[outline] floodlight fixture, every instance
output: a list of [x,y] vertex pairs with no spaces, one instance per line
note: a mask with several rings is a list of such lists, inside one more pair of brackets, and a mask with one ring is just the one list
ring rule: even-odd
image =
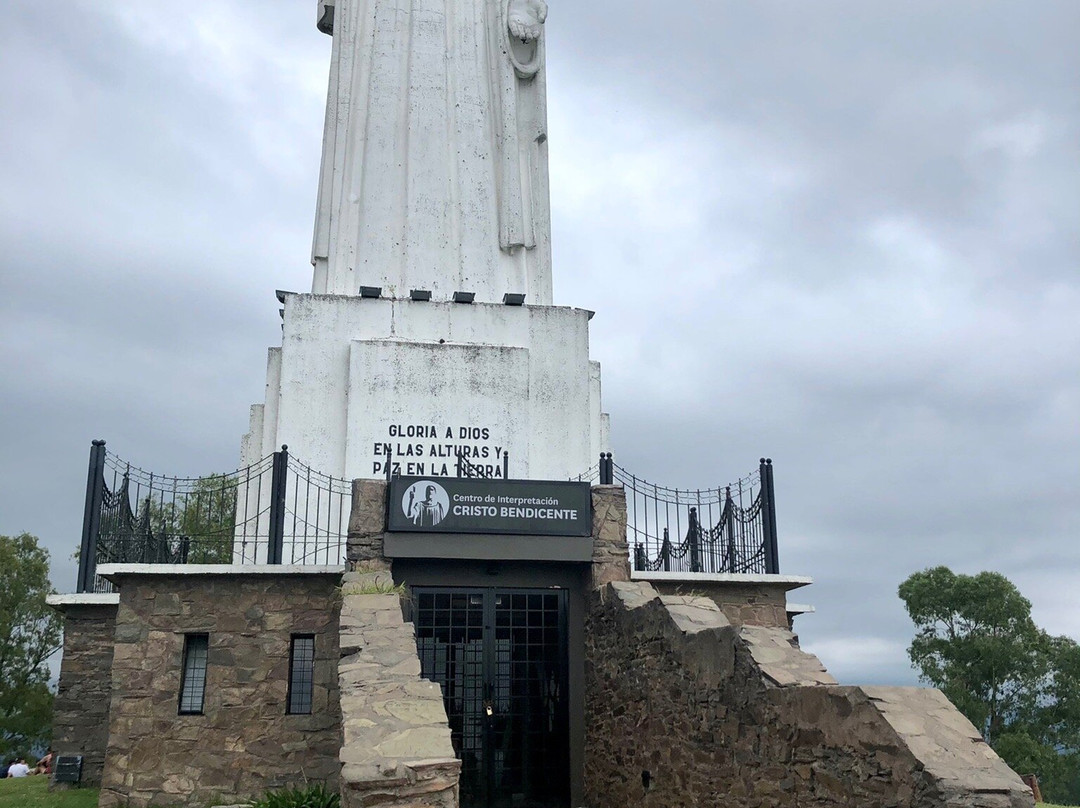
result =
[[526,295],[522,293],[506,293],[503,297],[504,304],[511,306],[523,306]]
[[414,290],[410,290],[410,298],[415,301],[430,301],[432,294],[430,290],[412,289]]
[[359,286],[359,292],[361,297],[374,299],[380,297],[382,291],[381,287]]
[[476,292],[455,291],[453,294],[453,301],[457,303],[462,303],[469,304],[474,302]]

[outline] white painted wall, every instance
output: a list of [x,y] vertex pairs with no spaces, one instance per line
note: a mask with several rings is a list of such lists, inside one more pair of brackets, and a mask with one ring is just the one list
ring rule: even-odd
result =
[[529,402],[530,350],[520,347],[392,340],[376,341],[353,341],[352,352],[346,467],[361,470],[360,476],[376,477],[384,475],[389,462],[400,474],[454,476],[457,451],[470,452],[470,460],[501,476],[502,453],[509,452],[510,468],[524,472],[529,460]]
[[511,478],[566,479],[589,469],[608,444],[600,404],[599,366],[588,358],[588,311],[572,308],[449,303],[291,294],[287,299],[282,348],[271,352],[261,440],[245,436],[246,458],[254,458],[258,447],[264,455],[287,443],[291,455],[325,473],[346,479],[383,476],[386,443],[408,463],[424,463],[424,474],[448,452],[467,445],[485,465],[495,465],[503,450],[510,452],[509,470]]
[[253,404],[249,412],[249,432],[243,436],[241,443],[240,458],[240,468],[244,468],[253,464],[261,457],[264,429],[264,416],[265,408],[264,404]]

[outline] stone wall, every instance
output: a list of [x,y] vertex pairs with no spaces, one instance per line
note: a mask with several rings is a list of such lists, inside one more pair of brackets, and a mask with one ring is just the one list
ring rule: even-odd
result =
[[111,670],[113,659],[113,640],[117,609],[116,605],[83,605],[67,604],[61,608],[64,618],[64,637],[62,662],[53,712],[53,750],[58,755],[83,755],[82,785],[97,786],[101,783],[109,731],[109,711],[111,692]]
[[789,587],[783,584],[756,582],[741,583],[737,582],[671,582],[649,581],[660,594],[693,594],[707,597],[719,606],[728,620],[734,625],[745,625],[790,628],[787,610],[786,593]]
[[383,537],[386,527],[386,501],[388,486],[384,480],[355,479],[352,484],[352,499],[347,544],[347,559],[350,564],[368,569],[389,569],[389,564],[383,554]]
[[[109,743],[100,799],[101,808],[188,805],[241,801],[271,789],[310,781],[337,785],[339,768],[340,712],[337,681],[339,592],[340,574],[285,573],[209,575],[191,567],[168,574],[119,576],[120,603],[116,619]],[[208,663],[203,715],[177,715],[185,633],[209,633]],[[286,715],[291,634],[315,634],[313,712],[309,715]]]
[[587,632],[586,701],[586,803],[592,808],[625,808],[629,805],[671,808],[711,805],[782,808],[817,806],[857,806],[861,808],[1019,808],[1033,805],[1030,790],[986,745],[968,721],[937,691],[913,688],[839,687],[814,657],[799,650],[794,635],[782,628],[732,625],[714,601],[701,596],[659,595],[648,583],[615,583],[593,594]]
[[403,620],[400,598],[389,572],[350,572],[344,576],[341,616],[341,658],[339,669],[343,730],[341,790],[343,808],[365,808],[369,806],[392,806],[396,808],[457,808],[460,761],[455,758],[440,685],[420,678],[420,667],[413,625]]
[[606,485],[591,488],[593,512],[592,588],[598,588],[612,581],[627,581],[631,578],[626,531],[626,521],[627,517],[625,492],[622,486]]

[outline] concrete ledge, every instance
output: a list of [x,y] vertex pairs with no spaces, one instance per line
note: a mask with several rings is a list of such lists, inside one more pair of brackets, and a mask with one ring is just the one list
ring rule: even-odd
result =
[[284,565],[216,564],[102,564],[97,567],[96,574],[109,580],[120,577],[137,575],[142,576],[217,576],[228,575],[232,576],[257,575],[342,575],[346,570],[345,565]]
[[805,576],[772,575],[764,574],[712,573],[673,572],[659,572],[631,570],[631,580],[666,583],[685,583],[689,584],[724,583],[747,585],[762,585],[777,586],[787,591],[812,584],[813,578]]
[[107,606],[119,604],[119,593],[80,593],[78,594],[55,594],[46,596],[46,604],[51,607],[60,608],[68,606]]
[[788,613],[794,615],[816,613],[816,607],[812,605],[806,604],[792,603],[790,602],[786,604],[786,609]]

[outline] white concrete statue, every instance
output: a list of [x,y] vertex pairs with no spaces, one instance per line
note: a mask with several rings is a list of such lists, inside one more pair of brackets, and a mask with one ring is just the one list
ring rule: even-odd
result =
[[502,302],[504,293],[524,293],[528,304],[551,305],[550,230],[543,28],[548,9],[543,0],[319,0],[319,28],[334,35],[313,251],[314,293],[356,295],[360,286],[382,287],[384,296],[406,297],[412,289],[431,290],[435,300],[449,300],[455,291],[475,292],[477,302]]

